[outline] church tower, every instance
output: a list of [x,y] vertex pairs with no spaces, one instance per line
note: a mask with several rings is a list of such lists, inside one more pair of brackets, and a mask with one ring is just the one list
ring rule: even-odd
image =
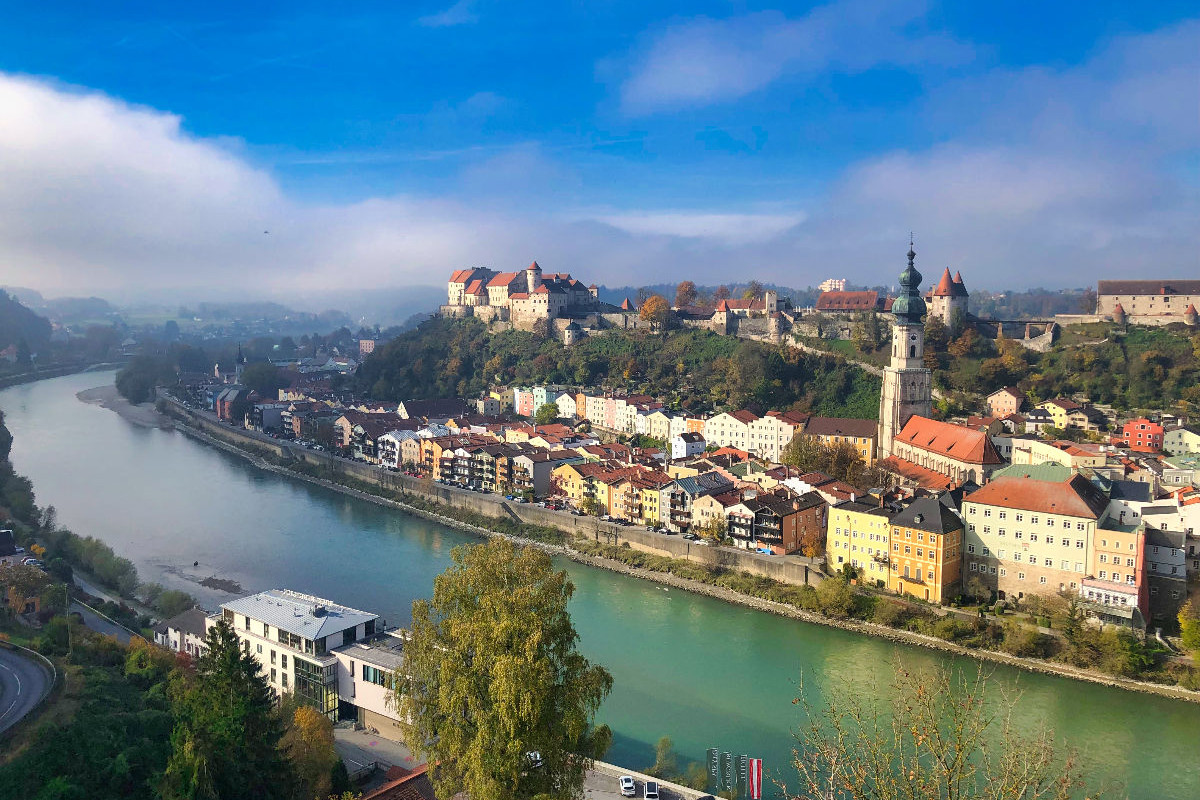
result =
[[931,388],[931,371],[924,367],[923,356],[924,327],[922,321],[927,307],[918,290],[923,276],[914,267],[915,254],[911,240],[907,267],[900,275],[900,292],[890,309],[894,319],[890,364],[884,372],[880,406],[878,447],[880,459],[892,455],[894,439],[913,415],[929,417],[932,411]]

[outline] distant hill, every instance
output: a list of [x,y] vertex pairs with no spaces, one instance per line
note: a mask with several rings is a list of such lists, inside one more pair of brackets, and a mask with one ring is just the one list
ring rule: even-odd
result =
[[50,338],[52,327],[49,321],[30,310],[6,292],[0,290],[0,349],[19,343],[24,341],[33,352],[47,345]]

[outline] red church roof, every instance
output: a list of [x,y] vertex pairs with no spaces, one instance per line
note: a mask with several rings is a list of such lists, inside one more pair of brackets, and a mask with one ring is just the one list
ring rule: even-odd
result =
[[911,417],[897,437],[897,441],[904,442],[916,448],[964,462],[985,465],[1003,463],[1002,459],[986,432],[915,415]]

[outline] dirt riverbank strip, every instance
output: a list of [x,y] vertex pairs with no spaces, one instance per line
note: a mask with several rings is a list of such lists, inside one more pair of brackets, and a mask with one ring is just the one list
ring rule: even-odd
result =
[[134,405],[121,396],[114,385],[110,384],[81,391],[75,396],[82,402],[112,410],[131,423],[144,427],[151,427],[167,429],[174,427],[172,421],[157,412],[153,403]]
[[180,422],[175,422],[174,427],[182,433],[209,445],[244,458],[260,468],[327,488],[356,498],[432,520],[480,537],[501,538],[568,558],[578,563],[612,571],[783,617],[885,639],[897,644],[917,646],[984,661],[1002,664],[1031,672],[1086,681],[1106,686],[1200,703],[1200,693],[1179,687],[1120,678],[1063,664],[1017,657],[1001,652],[968,648],[937,638],[867,622],[830,618],[791,606],[746,595],[723,588],[687,579],[671,574],[633,567],[612,559],[584,554],[566,546],[551,545],[473,525],[395,500],[385,498],[324,479],[301,474],[269,462],[257,455],[206,434]]

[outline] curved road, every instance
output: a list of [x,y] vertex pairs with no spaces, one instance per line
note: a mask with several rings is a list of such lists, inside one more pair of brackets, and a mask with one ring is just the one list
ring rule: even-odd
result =
[[51,677],[44,664],[18,651],[0,647],[0,733],[5,732],[28,714],[35,707],[51,688]]

